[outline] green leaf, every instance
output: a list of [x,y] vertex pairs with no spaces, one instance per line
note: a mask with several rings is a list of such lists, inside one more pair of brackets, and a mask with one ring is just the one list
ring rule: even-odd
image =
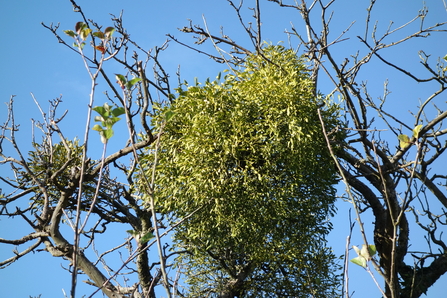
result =
[[406,135],[402,134],[398,136],[398,138],[400,142],[399,144],[400,144],[401,149],[404,149],[411,145],[411,143],[409,137]]
[[83,29],[87,28],[87,25],[83,22],[77,22],[75,26],[75,32],[78,34],[80,34]]
[[[95,111],[103,117],[108,117],[108,111],[102,106],[97,106],[92,109]],[[95,120],[96,122],[96,117]],[[101,119],[100,121],[102,121]]]
[[363,267],[364,268],[366,268],[367,262],[376,252],[376,250],[375,245],[370,245],[366,246],[364,243],[361,250],[357,246],[353,246],[353,248],[357,254],[358,255],[357,257],[350,260],[353,263]]
[[366,263],[367,265],[366,259],[360,256],[357,257],[350,260],[351,262],[360,266],[364,268],[366,268]]
[[124,89],[126,85],[127,80],[126,80],[125,76],[124,76],[120,74],[115,74],[116,80],[117,78],[117,83],[119,84],[122,89]]
[[140,81],[141,81],[141,79],[137,77],[136,77],[132,79],[126,83],[126,86],[129,91],[134,85],[135,84]]
[[114,32],[115,32],[115,28],[113,27],[107,27],[104,31],[104,35],[108,38],[110,39]]
[[62,31],[69,36],[74,38],[76,35],[76,33],[72,30],[64,30],[66,31]]
[[151,232],[146,233],[139,241],[140,243],[141,244],[148,242],[151,239],[155,237]]
[[122,115],[125,111],[123,107],[113,108],[107,102],[102,106],[97,106],[92,109],[101,116],[95,116],[93,121],[101,122],[101,126],[97,124],[92,129],[99,132],[101,137],[101,142],[105,143],[115,134],[112,128],[114,124],[122,118],[117,117],[118,115]]
[[116,75],[116,79],[123,83],[123,84],[127,81],[124,75],[118,74],[114,74]]
[[367,246],[369,247],[368,248],[370,256],[373,257],[376,253],[376,246],[371,244]]
[[170,109],[166,111],[165,114],[165,121],[168,121],[176,114],[171,110]]
[[366,246],[364,243],[361,250],[357,246],[353,246],[353,248],[356,252],[358,256],[358,257],[351,259],[350,261],[364,268],[366,268],[367,262],[368,261],[376,254],[376,249],[375,245],[370,245]]
[[114,134],[114,133],[113,129],[109,128],[105,130],[103,130],[103,134],[106,139],[109,140]]
[[92,130],[99,131],[99,132],[103,131],[103,128],[99,125],[97,124],[93,126],[92,129]]
[[423,126],[424,125],[417,125],[413,130],[413,137],[417,139],[419,138],[419,133]]
[[122,107],[118,107],[114,109],[113,109],[111,113],[112,113],[112,115],[116,117],[124,114],[125,113],[125,109]]
[[83,40],[87,39],[89,34],[90,34],[92,30],[88,28],[84,28],[86,29],[83,29],[79,35],[81,39],[82,40]]
[[103,39],[105,38],[104,32],[103,34],[101,31],[96,31],[98,32],[94,32],[92,35],[98,38]]

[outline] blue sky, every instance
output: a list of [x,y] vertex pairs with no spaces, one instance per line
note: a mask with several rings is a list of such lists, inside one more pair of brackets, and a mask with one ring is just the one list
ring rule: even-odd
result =
[[[47,111],[47,101],[62,95],[64,109],[69,109],[66,121],[62,125],[68,137],[82,136],[90,86],[89,78],[78,55],[58,43],[54,36],[40,24],[60,23],[60,30],[73,29],[74,24],[81,19],[73,10],[69,0],[51,0],[43,1],[21,0],[17,1],[2,1],[0,5],[2,34],[3,40],[0,50],[0,96],[1,100],[0,115],[2,122],[6,115],[6,108],[3,102],[7,102],[11,95],[15,95],[16,122],[21,124],[19,144],[30,150],[31,118],[40,120],[40,113],[31,96],[31,92]],[[166,34],[170,33],[192,45],[192,37],[181,33],[176,29],[188,25],[188,19],[202,25],[204,17],[211,32],[219,32],[220,26],[224,26],[224,31],[236,41],[250,47],[250,43],[231,7],[223,0],[198,0],[146,1],[136,0],[131,2],[117,1],[94,1],[78,0],[88,17],[105,26],[112,26],[109,13],[117,15],[124,9],[124,24],[131,36],[144,47],[149,48],[162,45],[166,39]],[[0,272],[0,287],[4,297],[24,297],[42,295],[42,297],[62,297],[62,287],[68,293],[70,289],[70,276],[61,269],[61,264],[68,265],[63,261],[52,257],[47,253],[42,252],[28,255]],[[377,97],[383,93],[383,81],[389,78],[391,91],[389,109],[404,111],[401,115],[411,123],[411,115],[407,112],[417,105],[419,99],[424,99],[431,91],[408,89],[415,83],[396,72],[378,63],[373,58],[364,79]],[[361,46],[355,36],[363,36],[364,20],[369,1],[363,0],[354,1],[338,0],[333,7],[335,11],[330,39],[334,39],[354,21],[352,28],[346,35],[350,39],[334,45],[336,57],[340,58],[354,53],[357,48],[363,53],[367,50]],[[213,78],[226,67],[172,42],[161,59],[168,71],[174,76],[177,66],[181,65],[182,78],[191,81],[197,76],[200,82],[209,77]],[[262,1],[263,39],[275,44],[281,41],[288,45],[287,35],[282,32],[290,27],[291,21],[300,31],[300,16],[293,10],[280,9],[273,3]],[[440,41],[435,32],[431,38],[407,43],[386,52],[386,57],[417,72],[422,69],[419,63],[418,51],[422,49],[432,54],[434,58],[447,54],[445,39]],[[393,28],[397,28],[412,19],[422,7],[423,1],[406,1],[391,0],[378,2],[372,15],[372,19],[380,19],[377,32],[385,32],[390,21],[394,20]],[[338,214],[334,220],[335,229],[330,238],[336,254],[342,254],[348,232],[348,217],[349,203],[340,203]],[[351,289],[356,291],[354,297],[381,297],[367,273],[362,268],[352,266],[350,270]],[[2,219],[0,223],[0,238],[23,237],[30,229],[19,222]],[[427,0],[426,4],[429,10],[427,24],[447,21],[447,13],[442,0]],[[446,277],[428,292],[428,297],[445,297],[444,285]],[[0,245],[0,259],[11,256],[11,247]],[[395,34],[402,37],[418,29],[419,25],[415,24]],[[319,86],[323,93],[330,93],[332,85],[323,80]],[[361,245],[361,240],[356,229],[351,244]],[[82,285],[78,293],[89,294],[90,288]],[[110,150],[123,145],[118,140],[113,140]],[[120,73],[121,69],[109,69],[105,70]],[[253,1],[246,1],[246,5],[253,6]],[[297,46],[297,40],[292,40],[292,46]],[[118,235],[120,242],[126,235]],[[364,217],[365,223],[373,220]],[[244,14],[248,17],[252,14],[248,11]],[[393,37],[383,40],[389,43]],[[213,51],[209,45],[203,48]],[[108,243],[115,239],[103,239]],[[99,95],[103,90],[99,84]],[[6,167],[0,167],[0,171],[4,171]],[[0,172],[2,176],[8,173]]]

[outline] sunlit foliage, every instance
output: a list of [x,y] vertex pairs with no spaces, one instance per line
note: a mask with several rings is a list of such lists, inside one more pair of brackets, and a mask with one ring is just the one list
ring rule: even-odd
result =
[[[326,145],[317,111],[320,106],[327,131],[331,131],[339,125],[337,118],[338,107],[316,93],[303,60],[293,51],[280,46],[265,46],[262,55],[251,55],[235,70],[229,71],[225,78],[194,85],[184,84],[172,106],[162,109],[153,125],[163,133],[158,147],[149,151],[141,158],[149,173],[156,149],[159,159],[156,170],[155,196],[158,207],[175,222],[199,210],[175,230],[176,249],[189,251],[178,258],[179,264],[187,274],[191,297],[224,295],[223,291],[247,297],[331,297],[338,279],[334,277],[334,256],[326,246],[325,238],[331,227],[328,219],[334,212],[335,191],[334,187],[336,171]],[[167,113],[172,117],[166,122]]]

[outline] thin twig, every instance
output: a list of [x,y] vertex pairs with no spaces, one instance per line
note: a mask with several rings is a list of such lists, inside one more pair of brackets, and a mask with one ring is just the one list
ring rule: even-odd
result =
[[[364,244],[367,247],[369,247],[364,227],[363,223],[361,220],[359,207],[358,206],[351,191],[350,185],[344,173],[343,169],[339,163],[337,158],[334,153],[329,139],[325,128],[325,124],[322,117],[320,108],[318,109],[318,113],[323,132],[330,154],[334,161],[339,172],[342,177],[343,181],[347,187],[346,190],[352,204],[356,213],[356,219],[359,224],[360,233],[363,239]],[[371,260],[374,266],[379,273],[381,273],[380,269],[374,260]],[[385,298],[385,294],[379,285],[379,289]],[[374,275],[373,278],[374,280]]]

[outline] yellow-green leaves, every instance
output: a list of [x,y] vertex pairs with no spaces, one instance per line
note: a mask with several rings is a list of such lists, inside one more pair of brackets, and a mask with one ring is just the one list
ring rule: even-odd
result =
[[77,37],[79,39],[72,45],[75,47],[79,47],[82,49],[85,45],[85,41],[92,30],[83,22],[77,22],[75,26],[75,31],[71,30],[65,30],[64,33],[71,37],[75,39],[75,41]]
[[76,33],[72,30],[64,30],[64,33],[71,37],[74,37],[72,38],[76,37]]
[[134,85],[140,81],[141,81],[141,79],[137,77],[132,78],[134,79],[129,80],[123,75],[119,74],[115,74],[115,76],[117,80],[117,82],[123,90],[125,89],[129,91],[131,90]]
[[357,257],[350,260],[353,263],[363,267],[364,268],[366,268],[367,264],[376,253],[376,249],[375,245],[368,245],[363,244],[361,249],[360,250],[357,246],[353,246],[353,248],[356,252],[358,256]]
[[[300,275],[306,263],[321,264],[320,272],[312,272],[312,276],[327,280],[331,274],[326,271],[333,256],[325,248],[324,237],[331,228],[322,222],[334,211],[335,190],[333,186],[337,174],[323,137],[317,110],[324,99],[315,95],[314,87],[304,64],[295,53],[280,46],[265,47],[262,55],[250,55],[235,73],[213,81],[208,80],[201,84],[196,80],[193,85],[184,84],[178,91],[179,95],[172,105],[161,110],[153,122],[154,130],[163,131],[158,150],[157,180],[154,193],[157,206],[175,221],[197,212],[176,229],[175,238],[179,243],[187,243],[196,250],[194,256],[185,255],[183,267],[190,271],[202,267],[221,267],[215,272],[224,275],[228,274],[221,266],[207,256],[208,252],[224,257],[228,266],[266,263],[272,271],[271,276],[261,270],[254,270],[252,278],[261,278],[255,274],[264,275],[265,287],[274,287],[275,282],[283,282],[280,267],[287,268],[292,277],[305,282],[305,277]],[[329,131],[338,125],[336,105],[329,104],[322,114]],[[139,159],[148,166],[140,171],[152,172],[151,148]],[[193,283],[204,276],[192,273],[188,282]],[[118,76],[123,87],[125,82]],[[298,292],[303,289],[290,289]]]
[[[412,143],[411,139],[406,135],[404,134],[402,134],[398,136],[399,144],[401,149],[404,149],[411,145]],[[423,125],[418,125],[413,129],[413,133],[412,135],[414,139],[418,139],[420,137],[419,135],[421,128],[422,130]]]
[[98,124],[94,125],[92,129],[99,132],[101,138],[101,142],[105,144],[107,143],[109,139],[113,136],[114,132],[112,128],[114,124],[120,120],[119,116],[125,113],[124,107],[119,107],[113,108],[106,103],[102,106],[97,106],[92,109],[97,112],[100,116],[95,116],[94,120],[101,123],[101,125]]
[[420,138],[419,137],[419,133],[423,126],[424,125],[417,125],[413,130],[413,137],[416,139]]
[[[51,203],[57,203],[60,197],[60,186],[69,184],[70,179],[74,178],[77,169],[80,169],[81,165],[83,150],[83,146],[79,145],[79,140],[75,138],[73,141],[68,140],[55,144],[49,148],[44,144],[33,143],[34,150],[30,151],[27,163],[29,169],[35,176],[33,177],[45,183],[46,190],[49,194]],[[33,182],[27,171],[23,170],[18,172],[18,181],[25,186],[32,185]],[[36,192],[35,196],[31,198],[31,202],[36,203],[36,208],[44,205],[44,199],[40,193]],[[55,172],[56,174],[53,179],[49,179]]]
[[405,149],[407,147],[411,145],[410,138],[406,135],[402,134],[398,136],[399,144],[401,148],[401,149]]
[[75,39],[75,41],[73,44],[74,47],[78,47],[82,50],[85,45],[85,41],[91,33],[92,36],[100,39],[100,44],[95,46],[95,49],[99,50],[103,54],[105,54],[107,47],[107,43],[111,38],[114,32],[115,32],[115,28],[111,27],[107,27],[104,32],[98,31],[92,33],[92,31],[85,22],[77,22],[75,26],[75,30],[64,30],[65,34]]

